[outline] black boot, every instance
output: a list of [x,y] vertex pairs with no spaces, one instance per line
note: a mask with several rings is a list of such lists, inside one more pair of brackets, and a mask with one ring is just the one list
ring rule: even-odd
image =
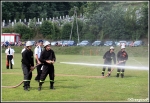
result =
[[119,77],[119,73],[117,73],[116,77]]
[[40,91],[42,87],[43,82],[39,82],[38,92],[39,91]]
[[25,91],[29,91],[29,87],[27,86],[29,85],[28,82],[29,81],[24,81],[24,86],[23,86]]
[[121,72],[121,78],[125,77],[124,76],[123,72],[122,74]]
[[50,89],[54,89],[53,82],[50,82]]
[[28,86],[24,86],[24,90],[27,91],[29,91]]
[[41,91],[42,86],[39,86],[38,89],[38,91]]
[[102,76],[104,76],[104,71],[102,71]]

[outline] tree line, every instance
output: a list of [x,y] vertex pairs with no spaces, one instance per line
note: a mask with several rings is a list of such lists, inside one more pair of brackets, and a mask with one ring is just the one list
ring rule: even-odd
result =
[[[43,2],[36,2],[38,3],[32,2],[19,2],[15,3],[11,2],[3,2],[2,5],[2,18],[13,19],[17,17],[16,13],[13,17],[12,15],[14,12],[22,14],[22,16],[18,17],[19,19],[21,17],[22,19],[26,18],[30,18],[31,20],[29,26],[29,28],[27,25],[20,23],[19,22],[14,25],[14,27],[8,28],[3,28],[2,32],[16,32],[21,34],[23,40],[24,39],[32,39],[37,35],[41,34],[43,38],[51,40],[66,40],[70,39],[71,31],[72,33],[71,40],[73,40],[77,41],[78,37],[77,32],[77,28],[78,26],[79,38],[80,36],[80,41],[85,39],[90,41],[99,40],[109,39],[114,40],[137,40],[143,38],[147,38],[148,36],[148,2],[133,3],[111,2],[47,2],[49,3]],[[37,18],[41,18],[54,16],[58,16],[64,14],[68,15],[73,16],[75,10],[74,6],[78,7],[77,8],[77,17],[81,14],[85,15],[84,16],[84,20],[79,19],[74,16],[74,19],[71,21],[61,22],[63,21],[57,22],[53,22],[48,20],[44,20],[42,24],[37,26],[35,23],[36,23]],[[63,14],[62,12],[56,13],[56,11],[63,11]],[[28,15],[28,13],[32,13],[30,12],[34,13],[32,15]],[[5,13],[3,12],[6,11]],[[27,13],[22,13],[25,12]],[[38,12],[40,13],[35,13]]]

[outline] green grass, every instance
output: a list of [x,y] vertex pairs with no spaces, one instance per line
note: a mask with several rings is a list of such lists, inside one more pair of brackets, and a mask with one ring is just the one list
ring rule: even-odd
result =
[[[110,47],[108,46],[109,47],[105,46],[101,47],[90,46],[86,47],[82,46],[83,47],[79,46],[65,47],[57,47],[53,46],[51,47],[55,52],[56,54],[67,55],[80,55],[95,56],[100,56],[104,55],[104,53],[108,50],[109,50]],[[126,47],[126,50],[129,56],[132,57],[148,57],[148,46],[142,46],[140,47]],[[15,51],[15,53],[20,53],[23,48],[23,46],[20,47],[16,46],[12,46],[12,47]],[[117,53],[120,49],[120,47],[115,47],[115,51],[114,51],[117,55]],[[5,49],[6,48],[2,48],[2,53],[4,53]],[[33,45],[32,50],[35,48]]]
[[[36,75],[36,70],[33,71],[33,76],[31,82],[31,88],[29,92],[23,90],[23,85],[20,86],[16,88],[2,88],[2,101],[127,101],[129,97],[130,98],[139,99],[144,99],[148,98],[148,92],[149,94],[148,88],[149,84],[148,83],[148,79],[149,75],[147,70],[134,70],[126,69],[125,72],[125,77],[123,78],[117,78],[115,77],[116,73],[116,69],[113,71],[110,78],[91,78],[86,76],[101,76],[102,67],[86,66],[77,65],[63,64],[59,62],[81,62],[88,63],[103,64],[103,63],[102,55],[95,56],[97,55],[64,55],[56,54],[55,73],[55,90],[50,90],[49,87],[49,82],[45,82],[41,91],[37,91],[38,85],[38,84],[34,79]],[[13,70],[7,69],[6,70],[5,64],[6,58],[5,60],[5,55],[6,54],[2,53],[2,70],[1,68],[2,73],[1,78],[2,76],[2,86],[12,86],[16,85],[22,81],[23,79],[23,75],[21,65],[21,54],[16,52],[14,60],[15,62],[14,68]],[[127,62],[126,66],[148,66],[148,58],[144,56],[139,56],[137,57],[132,55]],[[50,80],[47,76],[46,81]],[[106,71],[105,75],[108,72]],[[8,74],[8,73],[12,73],[13,74]]]

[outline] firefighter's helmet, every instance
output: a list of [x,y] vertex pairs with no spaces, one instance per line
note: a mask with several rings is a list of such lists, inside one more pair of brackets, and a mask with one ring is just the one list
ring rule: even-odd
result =
[[33,46],[33,43],[31,41],[27,41],[26,44],[26,46]]
[[43,45],[45,46],[43,47],[45,47],[51,43],[49,41],[45,41]]
[[124,49],[125,48],[124,44],[122,47],[121,45],[121,49]]
[[114,49],[113,45],[112,47],[111,45],[110,49]]

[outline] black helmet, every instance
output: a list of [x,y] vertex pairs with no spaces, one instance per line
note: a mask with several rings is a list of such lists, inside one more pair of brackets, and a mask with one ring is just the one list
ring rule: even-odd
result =
[[43,44],[43,40],[39,40],[38,42],[40,43],[41,41]]

